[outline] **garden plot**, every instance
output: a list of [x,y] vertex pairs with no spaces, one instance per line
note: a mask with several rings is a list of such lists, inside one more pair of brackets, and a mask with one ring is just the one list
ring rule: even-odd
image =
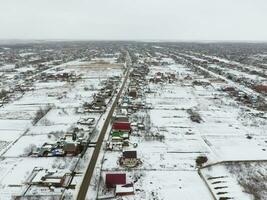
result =
[[239,119],[241,110],[242,109],[234,107],[231,105],[226,105],[222,102],[218,102],[211,97],[203,95],[198,94],[196,97],[199,103],[197,108],[198,112],[203,119],[203,123],[193,125],[199,130],[201,135],[230,135],[228,136],[244,135],[248,134],[248,129],[242,125],[242,121]]
[[56,200],[60,200],[61,198],[63,189],[61,188],[53,188],[53,192],[49,187],[45,187],[35,186],[33,185],[29,188],[27,188],[27,192],[26,195],[23,195],[25,199],[30,199],[34,198],[39,200],[49,200],[51,199]]
[[147,103],[151,103],[155,109],[170,109],[174,110],[183,109],[187,109],[193,107],[197,105],[197,103],[194,98],[190,92],[190,89],[189,89],[185,87],[180,87],[177,85],[171,85],[173,86],[157,87],[152,87],[151,89],[156,91],[160,91],[160,92],[149,95],[148,95],[146,99]]
[[[195,160],[198,155],[206,154],[210,153],[205,144],[201,139],[202,138],[197,139],[187,138],[177,137],[179,138],[168,138],[161,142],[152,140],[153,141],[147,141],[137,142],[138,146],[136,150],[144,162],[144,166],[150,166],[154,167],[159,166],[162,164],[167,166],[171,169],[179,168],[186,169],[185,166],[189,166],[188,170],[195,166]],[[158,167],[161,168],[163,167]]]
[[234,125],[220,122],[204,122],[201,124],[196,125],[196,126],[201,134],[202,135],[213,135],[224,136],[228,135],[229,137],[234,136],[241,135],[239,136],[244,136],[247,132],[239,127]]
[[75,113],[75,109],[69,108],[71,109],[67,109],[63,108],[64,109],[53,109],[48,112],[36,125],[39,126],[53,125],[64,124],[73,124],[77,122],[79,119],[80,117],[81,116]]
[[[82,83],[86,85],[85,81],[78,82],[73,85],[69,83],[65,82],[54,81],[54,82],[43,83],[43,82],[35,84],[36,90],[26,93],[20,101],[15,103],[24,104],[28,104],[26,103],[35,104],[52,104],[56,106],[65,107],[71,106],[71,107],[75,106],[79,106],[82,101],[81,100],[88,98],[94,94],[91,92],[87,92],[87,94],[82,86]],[[84,98],[78,93],[83,92]],[[87,81],[89,83],[93,81]]]
[[[203,199],[207,200],[212,198],[208,190],[203,183],[197,172],[185,171],[155,171],[139,170],[141,171],[136,171],[128,173],[127,180],[136,181],[134,185],[135,195],[125,197],[125,199],[151,199],[160,200],[158,199],[167,200],[177,200],[177,198],[184,200],[196,200]],[[101,175],[103,176],[106,174],[104,173]]]
[[20,73],[22,72],[23,73],[30,71],[31,72],[35,70],[35,67],[30,66],[26,66],[24,67],[16,68],[15,70]]
[[0,161],[0,188],[1,186],[0,194],[0,198],[11,199],[11,195],[20,194],[24,188],[25,182],[27,182],[30,175],[34,168],[38,167],[51,170],[57,170],[69,172],[72,168],[74,163],[75,163],[77,158],[6,158]]
[[[150,88],[153,91],[157,91],[156,95],[152,95],[158,97],[163,97],[167,99],[169,98],[173,99],[180,98],[192,98],[191,92],[187,87],[183,87],[178,84],[172,84],[158,85],[152,84],[151,83]],[[191,88],[190,86],[189,88]]]
[[37,107],[36,110],[29,111],[29,110],[16,111],[14,110],[11,111],[7,110],[0,110],[0,119],[5,119],[22,120],[32,120],[34,118],[35,114],[38,109]]
[[[84,78],[83,78],[76,83],[76,87],[80,87],[84,89],[84,88],[89,89],[86,91],[93,91],[100,90],[102,87],[102,82],[108,79],[106,77],[102,78],[101,76],[101,78],[93,77],[86,77]],[[89,75],[91,74],[89,71]],[[104,73],[103,71],[102,73]]]
[[58,102],[57,97],[60,96],[60,92],[62,95],[62,90],[64,90],[62,87],[61,92],[59,88],[55,96],[53,91],[53,95],[51,95],[52,91],[53,90],[46,89],[42,89],[26,92],[20,100],[15,102],[16,105],[29,105],[40,106],[44,106],[48,104],[54,104]]
[[235,124],[239,124],[239,121],[238,123],[237,119],[239,115],[238,110],[234,108],[230,110],[225,107],[225,109],[221,109],[217,108],[218,109],[214,109],[204,110],[206,111],[200,110],[199,112],[204,119],[205,117],[205,122],[209,123],[212,122],[224,123]]
[[262,136],[254,135],[256,136],[251,137],[251,140],[255,141],[259,147],[261,147],[263,151],[266,151],[267,149],[267,137],[266,135]]
[[68,130],[70,130],[72,126],[72,124],[55,124],[53,125],[42,125],[34,126],[26,133],[29,135],[39,135],[44,134],[42,135],[53,133],[62,133],[62,137]]
[[0,130],[0,141],[5,141],[12,142],[14,141],[22,135],[25,131],[23,130],[16,130],[8,129],[10,130],[6,129],[8,130]]
[[155,172],[151,171],[152,172],[143,172],[144,180],[142,176],[135,185],[135,188],[141,190],[140,192],[136,192],[136,199],[153,199],[153,197],[157,199],[177,200],[177,196],[178,197],[184,200],[192,200],[207,199],[211,199],[211,197],[208,190],[202,182],[202,181],[196,172],[174,171],[173,172],[169,171],[159,171]]
[[11,144],[11,142],[9,141],[0,140],[0,155],[2,155],[7,148],[8,150],[8,148]]
[[0,131],[6,130],[23,131],[30,127],[31,127],[31,121],[29,120],[14,120],[6,119],[8,120],[0,119]]
[[[175,64],[175,61],[171,58],[165,57],[160,60],[163,62],[165,62],[169,64]],[[163,55],[159,52],[157,52],[158,55]]]
[[95,63],[100,62],[100,63],[103,62],[113,64],[113,63],[117,63],[117,58],[115,57],[96,57],[92,59],[91,60],[92,64],[93,63],[97,62]]
[[80,74],[81,74],[83,78],[105,78],[113,76],[118,76],[122,74],[122,70],[123,68],[122,64],[107,63],[103,64],[83,62],[80,62],[80,63],[72,65],[65,66],[61,72],[60,73],[66,72],[75,71]]
[[4,64],[6,65],[0,66],[0,70],[2,71],[11,70],[15,69],[15,65],[13,64]]
[[263,149],[261,144],[256,140],[252,140],[247,138],[243,136],[232,136],[229,138],[230,137],[226,135],[224,136],[205,136],[206,139],[210,145],[214,152],[218,157],[218,159],[223,161],[232,160],[262,160],[266,159],[267,153],[267,151]]
[[168,147],[167,146],[167,151],[170,153],[200,153],[207,154],[209,153],[209,149],[207,149],[206,145],[202,138],[198,136],[183,136],[185,137],[175,138],[167,138],[165,139]]
[[[140,169],[161,170],[195,170],[195,160],[197,156],[205,154],[209,154],[210,152],[206,145],[203,141],[199,136],[184,136],[180,135],[175,137],[169,137],[163,141],[151,140],[147,140],[140,137],[131,136],[131,143],[137,143],[138,145],[136,148],[132,149],[132,147],[124,148],[124,150],[133,150],[137,151],[138,157],[143,163],[136,168]],[[115,172],[117,168],[120,168],[118,162],[119,156],[120,158],[123,152],[111,151],[107,151],[105,154],[103,166],[103,170],[115,170]]]
[[184,66],[184,65],[179,64],[175,64],[173,65],[169,65],[168,68],[173,71],[174,71],[180,75],[183,75],[191,73],[189,68]]
[[34,118],[36,111],[41,107],[38,105],[20,105],[15,103],[17,102],[13,102],[13,103],[5,105],[4,107],[0,108],[0,119],[4,119],[21,120],[31,120]]
[[171,127],[188,126],[189,122],[190,124],[190,120],[188,117],[188,113],[187,115],[186,111],[180,110],[162,110],[160,109],[156,110],[154,109],[150,111],[150,113],[151,125],[157,127]]
[[[101,87],[100,84],[99,80],[95,79],[90,79],[92,80],[82,80],[78,81],[75,85],[70,88],[68,92],[64,94],[63,98],[60,98],[59,102],[56,105],[56,107],[66,108],[73,107],[80,107],[82,106],[84,102],[91,102],[93,99],[94,94],[96,94]],[[98,86],[92,86],[92,83],[94,83]]]
[[164,66],[164,68],[161,66],[152,66],[150,69],[150,70],[149,74],[152,75],[153,75],[158,72],[169,73],[177,73],[182,71],[180,70],[184,67],[182,65],[172,64],[170,65],[168,65]]
[[223,199],[223,198],[227,199],[253,200],[252,196],[244,192],[244,190],[238,183],[234,176],[229,173],[224,165],[217,165],[209,167],[200,170],[207,183],[218,200],[219,198]]
[[75,109],[52,109],[49,113],[40,120],[35,126],[31,127],[27,133],[27,135],[55,135],[56,137],[63,136],[65,135],[63,134],[69,131],[72,131],[73,125],[77,123],[77,121],[81,118],[94,118],[97,122],[101,115],[100,113],[91,113],[84,115],[80,114],[76,114]]
[[[102,80],[96,79],[81,79],[83,80],[79,80],[71,89],[72,93],[71,92],[67,94],[67,98],[70,95],[82,95],[82,97],[86,97],[93,96],[94,93],[98,93],[96,92],[102,88],[101,80],[102,81],[107,79],[100,79]],[[79,93],[76,92],[79,91]]]
[[27,156],[35,149],[38,147],[42,146],[45,142],[48,143],[54,143],[56,140],[56,138],[52,136],[44,135],[24,135],[26,136],[22,136],[6,153],[2,156],[7,157],[12,157]]
[[109,78],[107,77],[117,76],[121,76],[122,74],[122,69],[103,68],[87,68],[89,69],[84,69],[82,70],[89,73],[84,73],[82,77],[85,79],[92,79],[100,81]]
[[5,119],[1,119],[0,122],[0,154],[1,154],[12,145],[12,143],[18,139],[26,130],[27,129],[31,127],[31,120],[23,120],[9,119],[3,120]]
[[57,81],[51,81],[47,82],[38,82],[34,84],[35,91],[36,90],[45,89],[49,89],[62,88],[66,87],[68,83],[67,82]]
[[[175,170],[196,171],[195,165],[195,161],[196,157],[201,154],[195,153],[189,153],[191,154],[183,153],[167,153],[166,151],[162,151],[154,149],[154,152],[152,148],[150,151],[144,151],[138,150],[138,157],[141,160],[142,164],[141,164],[132,170],[160,170],[158,171],[167,170],[173,171]],[[102,166],[102,170],[105,171],[114,171],[123,170],[124,168],[119,165],[119,157],[123,156],[122,155],[122,152],[106,152],[104,157],[104,161]]]

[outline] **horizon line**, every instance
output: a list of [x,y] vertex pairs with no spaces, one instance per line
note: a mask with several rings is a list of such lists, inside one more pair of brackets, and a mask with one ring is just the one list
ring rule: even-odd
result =
[[47,39],[43,38],[37,39],[20,39],[4,38],[0,38],[0,44],[3,42],[9,42],[14,43],[19,42],[23,43],[40,42],[142,42],[161,43],[188,43],[267,43],[267,40],[234,40],[236,39],[231,40],[217,39],[212,40],[198,39]]

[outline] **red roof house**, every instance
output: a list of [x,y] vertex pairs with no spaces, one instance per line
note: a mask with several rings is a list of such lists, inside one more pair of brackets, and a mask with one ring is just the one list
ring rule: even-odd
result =
[[131,131],[131,126],[129,122],[119,121],[121,122],[114,122],[112,128],[113,130],[120,131]]
[[119,173],[113,174],[113,173],[111,174],[107,173],[106,176],[106,187],[109,188],[115,188],[117,184],[118,185],[122,185],[126,184],[126,174],[124,173]]

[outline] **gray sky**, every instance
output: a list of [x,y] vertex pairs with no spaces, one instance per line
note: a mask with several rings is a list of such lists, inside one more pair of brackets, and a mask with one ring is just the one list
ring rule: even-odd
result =
[[267,0],[0,0],[0,39],[104,39],[125,40],[129,39],[138,40],[148,39],[155,40],[261,40],[267,41]]

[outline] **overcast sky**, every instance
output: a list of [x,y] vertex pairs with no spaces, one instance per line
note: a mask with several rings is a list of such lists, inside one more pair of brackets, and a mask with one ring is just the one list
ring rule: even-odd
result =
[[0,39],[69,39],[88,40],[101,39],[128,40],[144,40],[148,39],[153,40],[256,40],[267,41],[267,0],[0,0]]

